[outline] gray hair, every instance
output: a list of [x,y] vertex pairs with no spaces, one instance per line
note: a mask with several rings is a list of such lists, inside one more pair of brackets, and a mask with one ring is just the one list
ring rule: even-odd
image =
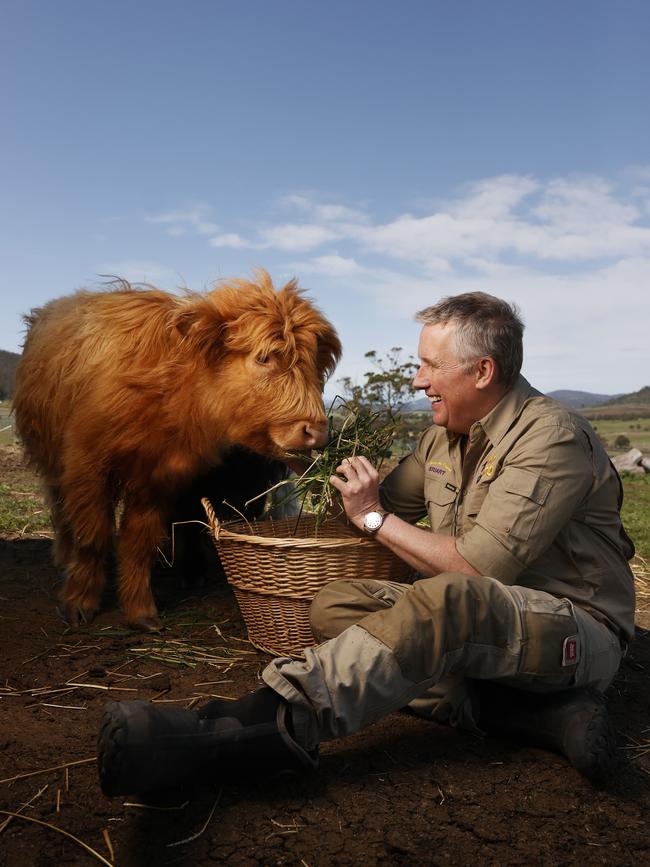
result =
[[495,361],[500,382],[508,388],[513,386],[519,374],[523,359],[523,337],[524,323],[517,305],[483,292],[470,292],[444,298],[436,304],[419,311],[415,320],[425,325],[453,323],[456,328],[456,349],[459,361],[469,368],[476,359],[488,356]]

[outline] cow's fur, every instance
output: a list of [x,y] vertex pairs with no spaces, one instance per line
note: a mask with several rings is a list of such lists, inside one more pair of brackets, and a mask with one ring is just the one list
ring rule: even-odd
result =
[[[257,454],[236,445],[223,455],[222,463],[197,476],[176,497],[168,513],[168,540],[158,559],[161,576],[169,576],[187,590],[202,583],[208,572],[212,577],[223,573],[216,551],[207,531],[205,511],[201,501],[206,498],[210,501],[217,517],[222,521],[253,520],[266,515],[270,517],[284,517],[299,514],[299,504],[295,499],[293,482],[289,480],[291,472],[286,463]],[[273,487],[272,493],[264,496]]]
[[117,549],[120,600],[128,622],[147,630],[160,626],[150,587],[151,557],[164,531],[166,507],[194,478],[216,464],[230,446],[239,445],[271,458],[280,458],[290,449],[308,449],[325,441],[326,422],[321,395],[323,383],[340,356],[340,343],[333,328],[298,289],[294,280],[276,292],[266,271],[258,273],[257,282],[233,281],[207,293],[174,296],[151,287],[134,288],[122,280],[108,292],[82,292],[52,301],[26,317],[28,331],[18,371],[14,404],[16,424],[28,457],[44,479],[55,531],[55,559],[66,574],[63,596],[65,615],[74,624],[93,615],[99,604],[104,580],[104,562],[113,537],[116,507],[121,505]]

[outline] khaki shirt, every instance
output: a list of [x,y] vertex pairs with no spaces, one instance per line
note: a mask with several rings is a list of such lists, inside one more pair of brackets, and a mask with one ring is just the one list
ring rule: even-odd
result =
[[625,641],[634,635],[634,578],[627,562],[634,554],[634,547],[622,528],[620,517],[622,490],[619,477],[588,420],[538,392],[521,376],[517,383],[487,415],[472,425],[468,439],[435,425],[424,432],[414,453],[403,459],[380,486],[383,507],[413,524],[428,514],[433,532],[457,537],[457,552],[481,574],[569,599],[609,626]]

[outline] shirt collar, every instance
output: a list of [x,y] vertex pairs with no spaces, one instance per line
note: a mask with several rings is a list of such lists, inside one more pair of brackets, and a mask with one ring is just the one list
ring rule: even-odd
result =
[[471,432],[480,427],[493,445],[497,445],[519,416],[528,400],[534,397],[542,396],[540,392],[533,388],[523,376],[520,375],[514,385],[494,408],[472,426]]

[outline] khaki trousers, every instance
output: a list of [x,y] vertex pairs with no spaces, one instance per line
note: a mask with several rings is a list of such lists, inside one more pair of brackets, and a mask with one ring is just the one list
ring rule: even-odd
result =
[[460,573],[444,573],[409,584],[374,581],[335,581],[325,587],[311,603],[311,627],[320,645],[306,649],[304,662],[282,658],[272,661],[263,672],[263,680],[292,703],[296,735],[304,747],[312,750],[318,742],[353,732],[408,704],[416,713],[435,720],[476,730],[467,678],[494,680],[526,690],[548,692],[588,685],[603,689],[610,683],[620,665],[621,647],[614,633],[568,600],[520,586],[507,586],[492,578],[470,576]]

